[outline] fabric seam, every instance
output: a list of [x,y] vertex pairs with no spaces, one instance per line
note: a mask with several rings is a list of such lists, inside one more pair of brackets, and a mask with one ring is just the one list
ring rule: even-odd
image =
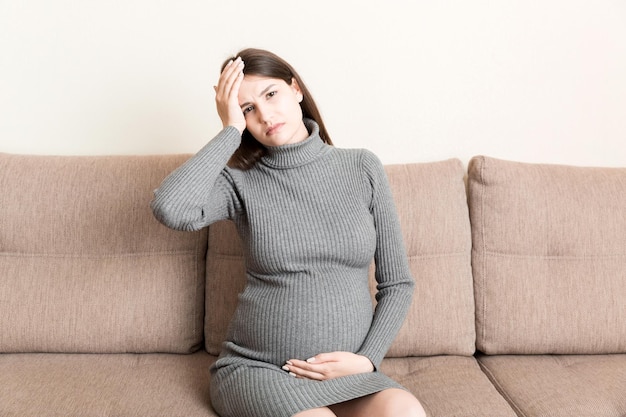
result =
[[504,390],[496,377],[485,364],[478,360],[478,365],[501,396],[506,400],[509,405],[513,410],[519,417],[527,417],[525,413],[521,410],[515,401]]

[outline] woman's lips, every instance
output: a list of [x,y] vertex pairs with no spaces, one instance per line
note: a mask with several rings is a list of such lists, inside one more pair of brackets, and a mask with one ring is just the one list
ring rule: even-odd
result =
[[272,126],[266,131],[266,135],[269,136],[273,135],[273,134],[277,133],[284,124],[285,123],[279,123]]

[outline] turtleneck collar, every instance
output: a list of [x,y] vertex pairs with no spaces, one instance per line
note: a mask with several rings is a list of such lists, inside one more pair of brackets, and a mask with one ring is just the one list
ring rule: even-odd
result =
[[300,142],[284,145],[270,147],[266,147],[268,153],[260,159],[262,163],[273,168],[290,168],[299,166],[308,163],[330,149],[323,141],[319,134],[319,126],[314,120],[304,118],[304,122],[309,134],[308,138]]

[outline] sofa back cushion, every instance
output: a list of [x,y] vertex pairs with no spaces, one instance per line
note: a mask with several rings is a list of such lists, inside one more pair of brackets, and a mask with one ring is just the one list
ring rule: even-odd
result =
[[0,154],[0,352],[190,352],[202,345],[204,272],[206,232],[186,233],[169,230],[154,219],[149,206],[153,191],[168,173],[183,162],[185,156],[106,157],[78,156],[33,156]]
[[478,348],[488,354],[592,354],[626,352],[626,169],[580,167],[512,162],[477,156],[469,163],[469,195],[473,242],[473,272],[475,280]]
[[[450,160],[441,162],[385,166],[402,226],[411,269],[416,282],[414,298],[406,320],[387,356],[408,356],[449,354],[472,355],[475,349],[474,306],[470,259],[471,239],[465,189],[463,164],[458,160]],[[245,286],[245,269],[241,245],[234,226],[231,222],[221,222],[210,226],[207,265],[206,317],[205,324],[206,349],[211,353],[218,354],[227,331],[227,327],[237,305],[237,295]],[[374,270],[372,266],[370,277],[372,295],[375,291]]]

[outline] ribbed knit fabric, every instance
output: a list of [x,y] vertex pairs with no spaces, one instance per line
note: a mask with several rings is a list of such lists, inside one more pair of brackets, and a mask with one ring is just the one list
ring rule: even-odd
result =
[[[378,371],[320,382],[292,377],[281,368],[287,359],[306,359],[323,352],[348,351],[367,356],[377,368],[402,324],[412,296],[413,285],[393,200],[381,162],[369,151],[339,149],[325,144],[320,138],[317,123],[305,119],[310,135],[304,142],[268,148],[269,153],[251,169],[243,171],[226,167],[227,161],[240,144],[241,136],[235,128],[228,126],[192,158],[166,178],[155,194],[152,207],[156,217],[167,226],[181,230],[196,230],[222,219],[233,219],[243,242],[247,272],[247,286],[242,293],[221,355],[212,369],[212,405],[222,417],[290,416],[304,410],[346,401],[399,385]],[[368,268],[374,258],[378,285],[377,306],[373,311],[368,285]]]

